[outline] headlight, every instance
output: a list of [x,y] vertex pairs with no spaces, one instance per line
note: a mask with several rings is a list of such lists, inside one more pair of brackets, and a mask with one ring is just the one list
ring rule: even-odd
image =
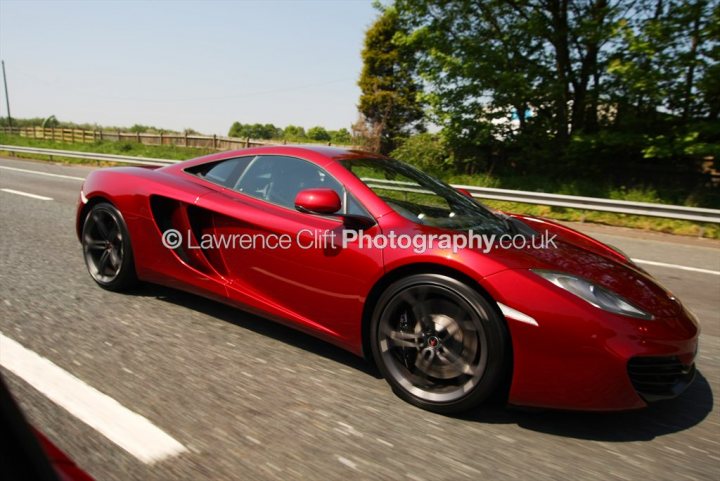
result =
[[594,284],[580,277],[560,272],[540,270],[533,270],[533,272],[563,289],[574,294],[594,306],[609,312],[648,320],[652,320],[653,316],[636,307],[615,293]]

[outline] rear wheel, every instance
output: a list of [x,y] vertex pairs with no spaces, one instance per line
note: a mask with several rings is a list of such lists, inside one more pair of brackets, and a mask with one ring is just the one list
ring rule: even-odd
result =
[[88,271],[97,284],[109,290],[118,291],[125,290],[133,286],[137,281],[134,265],[134,260],[127,227],[119,211],[111,204],[103,202],[93,206],[85,219],[82,231],[82,242],[84,258]]
[[401,279],[390,286],[380,298],[374,310],[371,331],[371,344],[374,358],[386,380],[401,398],[424,409],[442,413],[457,413],[477,406],[491,395],[499,386],[507,367],[505,360],[508,336],[503,320],[486,299],[471,287],[453,278],[436,274],[420,274]]

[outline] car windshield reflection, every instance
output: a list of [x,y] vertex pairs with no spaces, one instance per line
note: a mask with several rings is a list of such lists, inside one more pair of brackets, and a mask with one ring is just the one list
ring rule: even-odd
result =
[[509,230],[507,220],[497,215],[475,200],[462,194],[447,184],[407,164],[390,159],[350,159],[341,161],[344,167],[360,179],[396,212],[409,220],[419,224],[454,230],[469,230],[502,234]]

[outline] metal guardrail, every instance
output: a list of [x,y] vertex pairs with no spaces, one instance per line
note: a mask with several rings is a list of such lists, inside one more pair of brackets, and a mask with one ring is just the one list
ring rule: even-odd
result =
[[53,157],[53,156],[69,158],[76,158],[88,160],[103,161],[134,164],[139,165],[170,165],[178,161],[163,159],[138,157],[109,154],[85,152],[60,150],[61,149],[49,149],[7,145],[0,145],[0,151],[41,155]]
[[[463,185],[453,185],[453,187],[466,190],[474,197],[485,199],[553,206],[578,209],[667,218],[672,219],[712,223],[720,223],[720,210],[713,209],[617,200],[600,198],[503,189]],[[428,193],[421,186],[412,183],[379,179],[363,179],[381,188],[419,193]]]
[[[647,216],[710,223],[720,223],[720,210],[651,203],[616,200],[599,198],[502,189],[463,185],[453,185],[452,187],[464,189],[474,197],[486,199],[579,209],[584,210],[610,212],[623,214]],[[134,164],[139,165],[167,165],[179,162],[173,160],[124,156],[107,154],[36,148],[7,145],[0,145],[0,151],[61,157]],[[422,187],[413,183],[379,179],[367,179],[377,187],[413,193],[426,193]]]

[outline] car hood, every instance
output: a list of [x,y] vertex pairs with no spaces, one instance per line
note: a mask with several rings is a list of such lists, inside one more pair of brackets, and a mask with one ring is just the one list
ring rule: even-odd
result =
[[516,268],[539,269],[557,271],[579,276],[620,295],[640,308],[659,318],[670,318],[682,313],[682,307],[675,297],[647,273],[636,265],[624,255],[610,247],[577,231],[553,222],[525,216],[512,217],[530,226],[540,235],[545,235],[553,241],[544,248],[514,249],[505,253],[514,257],[512,263]]

